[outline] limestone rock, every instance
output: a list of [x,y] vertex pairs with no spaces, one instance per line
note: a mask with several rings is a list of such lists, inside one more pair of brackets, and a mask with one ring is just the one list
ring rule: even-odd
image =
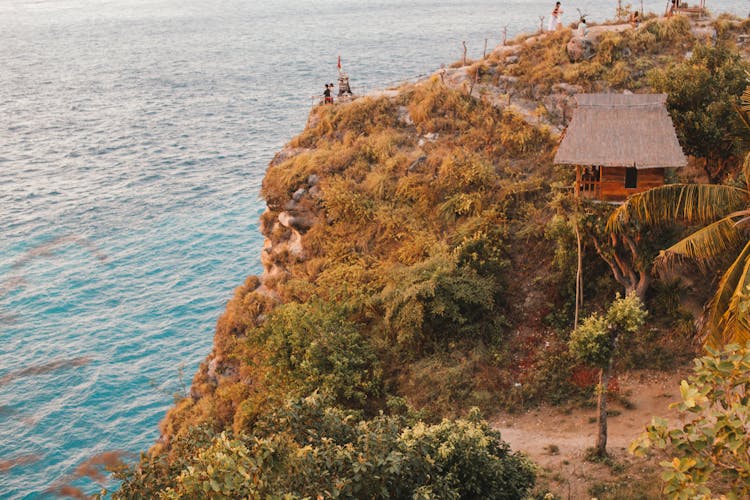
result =
[[309,148],[296,148],[287,146],[277,153],[276,154],[270,163],[270,167],[275,166],[283,162],[288,159],[298,155],[306,151],[309,151]]
[[260,218],[259,230],[261,234],[266,234],[271,231],[271,227],[266,226],[272,221],[272,216],[270,208],[267,206]]
[[583,88],[581,86],[572,84],[564,83],[559,83],[552,86],[552,91],[558,93],[563,93],[571,96],[583,92]]
[[413,172],[417,170],[427,159],[427,156],[423,155],[419,157],[407,168],[408,173],[409,172]]
[[311,214],[299,215],[294,215],[287,211],[279,213],[278,219],[279,223],[283,226],[290,229],[295,229],[303,232],[309,229],[313,225],[314,221]]
[[304,260],[306,256],[302,242],[302,236],[297,230],[292,230],[290,237],[287,244],[287,249],[289,254],[300,260]]
[[409,126],[413,125],[414,123],[406,106],[399,106],[398,111],[398,118],[400,123],[404,125]]
[[275,264],[275,260],[273,244],[271,243],[269,239],[266,239],[264,243],[264,247],[260,255],[260,260],[266,274]]
[[574,37],[567,43],[566,50],[569,58],[571,62],[578,62],[590,59],[595,55],[596,51],[593,43],[589,39],[578,37]]
[[292,222],[291,222],[294,217],[292,216],[290,212],[284,211],[285,212],[281,212],[278,216],[278,220],[281,225],[288,228],[292,227]]

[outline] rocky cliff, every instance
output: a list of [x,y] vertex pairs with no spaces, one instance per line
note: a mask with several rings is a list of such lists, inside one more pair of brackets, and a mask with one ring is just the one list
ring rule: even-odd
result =
[[[262,188],[268,207],[261,218],[263,275],[250,277],[236,291],[217,325],[214,348],[195,376],[190,397],[178,403],[162,424],[163,445],[196,424],[241,430],[292,394],[300,394],[312,387],[328,387],[342,405],[368,412],[383,410],[396,397],[426,410],[428,418],[459,414],[472,404],[489,411],[525,400],[565,398],[581,388],[571,382],[564,336],[556,327],[568,322],[571,311],[571,234],[557,223],[567,204],[572,173],[554,168],[551,162],[558,136],[570,116],[571,96],[582,91],[648,91],[648,72],[668,61],[682,61],[696,44],[721,36],[731,40],[748,30],[745,24],[728,20],[696,25],[681,18],[668,21],[648,20],[636,30],[626,26],[592,28],[583,53],[570,30],[518,39],[493,51],[486,59],[454,65],[425,81],[347,104],[314,108],[305,130],[272,159]],[[366,380],[354,377],[336,356],[329,337],[316,336],[332,317],[357,333],[350,338]],[[593,254],[586,272],[591,294],[612,295],[617,288]],[[274,318],[285,315],[313,325],[303,333],[285,331]],[[336,385],[349,380],[356,386],[354,393]],[[333,380],[325,370],[343,370]]]

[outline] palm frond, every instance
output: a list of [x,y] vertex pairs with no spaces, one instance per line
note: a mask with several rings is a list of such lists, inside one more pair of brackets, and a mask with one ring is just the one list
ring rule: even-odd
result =
[[[740,120],[745,126],[750,131],[750,122],[748,119],[747,111],[745,108],[746,104],[743,103],[742,105],[732,104]],[[748,92],[747,88],[744,92]],[[750,108],[747,109],[750,110]]]
[[750,215],[746,216],[744,216],[735,222],[738,227],[744,227],[750,225]]
[[727,216],[694,232],[660,253],[657,259],[657,267],[670,266],[675,260],[688,259],[696,260],[702,263],[709,262],[723,255],[743,242],[742,230],[738,227],[736,222],[731,216]]
[[716,292],[710,304],[706,323],[704,328],[705,340],[706,345],[713,348],[719,348],[729,343],[739,343],[743,346],[750,338],[750,240],[746,245],[732,264],[722,277]]
[[742,221],[750,217],[750,208],[734,211],[726,216],[735,219],[736,224],[740,225]]
[[[741,120],[747,129],[750,130],[750,120],[747,118],[750,113],[750,84],[744,90],[740,98],[740,106],[734,105]],[[745,157],[742,170],[743,172],[748,190],[750,190],[750,151]],[[749,83],[750,81],[750,72],[745,71]]]
[[733,211],[746,207],[750,201],[750,190],[723,185],[705,184],[673,184],[655,188],[633,195],[611,214],[607,222],[607,229],[612,232],[622,232],[630,223],[637,223],[644,226],[661,227],[679,222],[703,224],[711,222]]
[[[740,108],[742,112],[746,113],[750,112],[750,86],[747,86],[744,90],[740,97],[741,104]],[[750,81],[750,72],[745,71],[748,81]]]

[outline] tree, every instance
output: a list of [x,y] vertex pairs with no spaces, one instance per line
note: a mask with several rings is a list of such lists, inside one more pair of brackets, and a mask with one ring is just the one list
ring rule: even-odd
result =
[[651,283],[651,262],[657,253],[657,249],[653,248],[649,240],[643,238],[639,229],[634,227],[628,227],[616,232],[611,231],[606,225],[606,221],[612,210],[610,205],[590,202],[583,205],[584,210],[580,222],[581,227],[592,243],[598,255],[609,267],[616,282],[623,286],[626,294],[635,293],[644,302],[647,290]]
[[[682,401],[671,405],[679,409],[680,419],[676,427],[670,427],[666,419],[654,418],[643,434],[629,446],[631,453],[642,456],[654,448],[665,452],[670,460],[661,462],[664,472],[662,476],[665,482],[664,491],[670,498],[714,498],[713,493],[722,493],[721,498],[748,498],[750,494],[750,434],[746,431],[750,418],[750,344],[743,347],[733,344],[728,346],[721,352],[709,349],[710,355],[695,360],[694,374],[690,378],[690,382],[683,380],[680,388]],[[722,491],[711,491],[719,487]]]
[[598,433],[596,447],[596,452],[599,457],[606,457],[607,429],[607,389],[620,336],[627,333],[632,334],[636,333],[644,323],[647,313],[643,308],[642,301],[632,292],[623,298],[618,295],[616,299],[610,306],[603,317],[595,313],[584,320],[581,326],[571,333],[569,344],[570,351],[580,361],[588,365],[599,368],[599,383],[597,387],[598,398],[597,413]]
[[704,159],[704,169],[712,182],[716,182],[724,176],[728,169],[742,155],[742,125],[735,111],[737,100],[745,87],[747,66],[738,52],[729,48],[724,44],[710,45],[695,45],[691,58],[683,62],[672,64],[665,69],[653,69],[648,76],[649,83],[655,91],[668,93],[667,103],[682,146],[688,154]]
[[750,340],[750,252],[750,239],[747,234],[750,223],[750,155],[747,155],[743,167],[745,186],[677,184],[659,187],[632,196],[612,213],[607,223],[609,230],[616,234],[633,223],[644,228],[653,227],[663,227],[680,221],[686,224],[704,226],[662,252],[657,260],[660,265],[671,265],[682,259],[693,259],[705,264],[717,263],[729,253],[736,256],[719,281],[716,293],[710,302],[703,328],[704,341],[709,346],[716,348],[731,342],[742,343]]

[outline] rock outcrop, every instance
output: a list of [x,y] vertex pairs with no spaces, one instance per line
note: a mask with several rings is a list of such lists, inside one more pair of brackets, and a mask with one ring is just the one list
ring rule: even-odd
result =
[[584,37],[572,37],[566,46],[566,51],[571,62],[579,62],[590,59],[596,54],[594,44],[591,40]]

